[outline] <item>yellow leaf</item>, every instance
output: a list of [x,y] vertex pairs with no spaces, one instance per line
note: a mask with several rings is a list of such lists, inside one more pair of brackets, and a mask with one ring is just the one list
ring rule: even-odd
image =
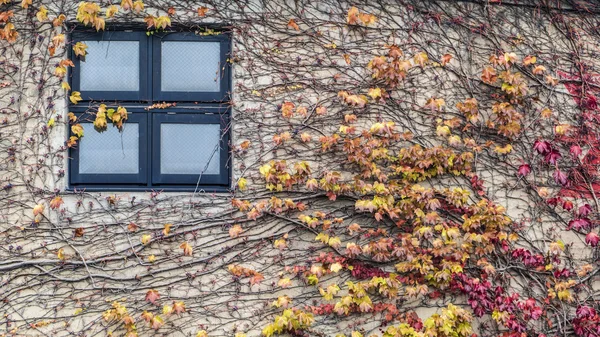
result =
[[184,255],[187,256],[192,256],[193,252],[193,248],[187,241],[183,243],[180,246],[183,250]]
[[382,92],[381,88],[370,88],[368,94],[373,100],[374,100],[378,99],[382,97]]
[[76,91],[73,91],[70,96],[69,98],[72,103],[74,104],[78,104],[78,102],[82,100],[80,92]]
[[118,7],[114,5],[110,5],[106,10],[106,18],[110,18],[116,14],[118,13]]
[[86,54],[87,45],[85,43],[81,42],[77,42],[73,47],[73,50],[76,56],[84,57]]
[[168,223],[166,224],[165,224],[162,232],[164,236],[168,236],[171,228],[172,226],[172,224]]
[[55,125],[55,120],[56,119],[52,118],[47,122],[47,126],[51,128]]
[[245,191],[247,187],[247,180],[244,178],[240,178],[238,181],[238,187],[241,191]]
[[330,270],[335,273],[339,272],[343,267],[341,264],[336,262],[337,263],[333,263],[330,267]]
[[76,124],[71,126],[71,132],[79,138],[83,137],[84,133],[84,131],[83,127],[79,124]]
[[151,235],[145,234],[143,236],[142,234],[141,241],[144,245],[149,243],[151,239]]
[[43,22],[47,20],[49,18],[47,17],[48,11],[44,5],[40,6],[38,11],[36,14],[38,21]]
[[63,88],[66,92],[67,91],[71,90],[71,88],[69,84],[67,83],[69,82],[62,82],[61,84],[62,90]]
[[62,261],[65,260],[64,249],[62,248],[60,248],[57,253],[57,255],[58,259]]

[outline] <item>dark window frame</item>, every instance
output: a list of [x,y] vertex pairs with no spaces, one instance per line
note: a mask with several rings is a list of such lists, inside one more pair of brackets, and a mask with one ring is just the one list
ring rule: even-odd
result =
[[[230,31],[223,31],[218,35],[203,36],[188,32],[167,32],[158,34],[148,34],[144,31],[126,31],[109,31],[100,33],[84,31],[74,31],[71,36],[74,45],[77,41],[103,40],[128,41],[137,36],[146,43],[140,42],[140,82],[145,73],[145,83],[140,83],[140,92],[115,92],[107,91],[81,92],[79,88],[79,65],[81,59],[74,57],[72,50],[70,56],[76,66],[70,72],[72,91],[80,91],[83,99],[79,104],[69,106],[70,111],[82,119],[78,122],[93,122],[99,104],[104,103],[109,107],[123,106],[129,111],[129,119],[124,123],[140,122],[140,171],[137,175],[121,174],[79,174],[79,144],[69,150],[69,158],[68,190],[109,191],[147,191],[151,190],[229,192],[231,187],[230,140],[229,122],[230,118],[229,93],[231,89],[231,69],[228,59],[230,52]],[[160,48],[156,49],[162,39],[220,42],[221,64],[220,92],[203,92],[167,92],[162,95],[159,91],[156,96],[154,89],[160,89]],[[157,171],[160,167],[160,123],[176,121],[194,124],[221,124],[220,151],[220,175],[162,175]],[[176,102],[176,107],[148,110],[147,106],[165,101]],[[108,128],[114,127],[108,120]],[[157,62],[155,57],[157,52],[159,57]],[[143,59],[149,60],[144,65]],[[79,141],[85,141],[85,136]],[[69,127],[69,136],[72,135]]]
[[[220,125],[220,130],[224,130],[227,126],[229,122],[228,116],[224,114],[200,114],[185,112],[157,112],[152,115],[152,123],[151,132],[157,136],[152,138],[152,174],[151,181],[153,185],[162,185],[166,184],[171,185],[226,185],[229,179],[229,175],[222,174],[214,175],[202,173],[194,175],[186,174],[165,174],[160,171],[161,145],[161,124],[216,124]],[[219,144],[220,148],[218,160],[219,160],[220,172],[226,170],[228,158],[229,132],[222,132]]]
[[[203,102],[220,102],[229,100],[229,88],[231,87],[230,68],[228,65],[228,56],[230,53],[230,46],[228,34],[224,33],[218,35],[200,36],[189,32],[191,33],[163,34],[154,34],[152,41],[152,56],[153,78],[152,97],[154,101]],[[179,92],[175,91],[163,92],[161,89],[161,81],[162,41],[187,41],[210,42],[220,42],[220,91],[216,92]]]
[[[148,134],[148,114],[134,112],[128,115],[128,120],[124,123],[124,129],[137,122],[139,129],[139,170],[138,174],[85,174],[79,173],[79,166],[80,162],[79,157],[79,144],[71,149],[69,165],[70,181],[71,186],[80,185],[92,186],[97,185],[109,185],[142,186],[147,184],[149,173],[147,169],[149,160],[147,151],[141,151],[149,146],[150,138]],[[93,123],[95,117],[95,113],[74,112],[82,124]],[[85,132],[83,138],[85,140]],[[110,125],[107,127],[114,127]],[[85,131],[90,132],[90,130]]]
[[144,32],[130,31],[131,32],[121,31],[110,31],[101,33],[79,32],[74,32],[71,37],[74,43],[77,41],[139,41],[139,91],[81,91],[80,86],[80,73],[79,71],[81,62],[86,62],[79,57],[75,57],[71,49],[71,58],[74,64],[74,68],[72,69],[71,83],[72,91],[80,91],[83,101],[101,101],[105,100],[116,101],[148,101],[151,99],[150,88],[147,84],[152,82],[150,75],[151,70],[148,65],[152,62],[152,53],[148,53],[150,46],[150,41]]

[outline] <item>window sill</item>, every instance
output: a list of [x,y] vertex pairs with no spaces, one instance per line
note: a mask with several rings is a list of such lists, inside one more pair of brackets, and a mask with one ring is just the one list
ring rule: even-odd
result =
[[212,187],[200,186],[197,188],[194,186],[169,186],[153,187],[133,186],[129,187],[119,186],[68,186],[64,191],[73,192],[138,192],[142,193],[161,192],[172,192],[191,193],[196,192],[197,194],[216,193],[231,193],[232,191],[229,187],[221,186]]

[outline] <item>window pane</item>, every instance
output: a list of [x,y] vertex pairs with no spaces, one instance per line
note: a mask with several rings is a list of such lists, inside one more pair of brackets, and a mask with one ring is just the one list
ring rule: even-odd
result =
[[84,62],[80,62],[80,91],[139,91],[139,41],[83,41],[88,46],[87,53]]
[[179,124],[161,123],[160,156],[160,168],[161,174],[191,174],[195,175],[206,174],[220,174],[220,125],[216,124]]
[[139,123],[125,123],[123,127],[123,131],[119,132],[117,128],[109,125],[107,130],[101,133],[97,132],[94,128],[92,123],[84,123],[84,136],[81,140],[79,146],[79,174],[137,174],[139,170]]
[[161,91],[198,92],[220,92],[219,68],[220,64],[220,42],[172,41],[163,41],[161,47]]

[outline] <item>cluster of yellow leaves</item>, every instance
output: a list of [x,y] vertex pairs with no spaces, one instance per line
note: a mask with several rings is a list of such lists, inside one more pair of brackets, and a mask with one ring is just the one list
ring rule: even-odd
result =
[[125,11],[130,10],[132,10],[138,14],[144,9],[144,4],[142,0],[138,0],[134,2],[133,0],[122,0],[121,2],[121,6]]
[[377,19],[374,15],[362,12],[360,12],[357,8],[353,6],[349,10],[347,14],[347,24],[350,25],[357,25],[361,23],[365,25],[366,26],[368,26],[375,23]]
[[289,170],[285,161],[270,161],[270,162],[260,167],[259,171],[266,181],[267,183],[266,187],[270,190],[281,191],[285,188],[288,189],[297,184],[307,179],[311,173],[310,165],[305,161],[294,164],[293,171]]
[[119,106],[116,110],[112,108],[107,109],[107,107],[105,104],[101,104],[98,109],[95,119],[93,123],[96,131],[101,132],[105,131],[107,128],[107,118],[110,119],[114,126],[115,126],[121,131],[124,123],[128,118],[128,114],[127,110],[123,107]]
[[249,281],[250,285],[258,284],[264,280],[264,276],[260,273],[252,269],[243,267],[235,264],[228,265],[228,271],[233,275],[237,277],[249,277]]
[[367,96],[363,95],[361,95],[351,94],[346,91],[341,91],[339,92],[338,93],[338,97],[345,103],[351,106],[361,108],[365,107],[368,102]]
[[558,298],[558,300],[566,302],[571,302],[575,300],[575,298],[570,290],[572,288],[576,285],[576,281],[572,279],[564,282],[558,282],[555,284],[553,290],[552,288],[548,290],[548,298],[553,299]]
[[169,16],[165,15],[156,17],[152,15],[147,15],[144,19],[147,25],[147,29],[151,29],[153,27],[158,30],[163,29],[163,30],[171,26],[171,20]]
[[[74,67],[74,65],[72,61],[68,59],[64,59],[59,62],[58,66],[56,66],[54,73],[54,75],[61,79],[67,74],[67,67]],[[75,104],[79,101],[81,97],[79,96],[74,96],[74,97],[71,101],[75,100]],[[68,87],[68,82],[67,85]]]
[[91,2],[81,2],[79,5],[76,17],[77,20],[87,26],[88,24],[93,26],[97,31],[104,30],[105,26],[105,19],[100,16],[101,9],[99,5],[95,3]]
[[109,309],[103,312],[102,317],[107,322],[113,322],[118,321],[122,323],[125,328],[127,333],[126,336],[129,337],[137,337],[136,327],[134,317],[130,316],[126,307],[115,300],[112,304],[112,309]]
[[312,314],[303,311],[299,309],[291,308],[293,309],[285,309],[282,314],[275,317],[274,322],[266,326],[262,331],[262,336],[270,337],[276,334],[282,334],[309,328],[314,322],[314,318]]

